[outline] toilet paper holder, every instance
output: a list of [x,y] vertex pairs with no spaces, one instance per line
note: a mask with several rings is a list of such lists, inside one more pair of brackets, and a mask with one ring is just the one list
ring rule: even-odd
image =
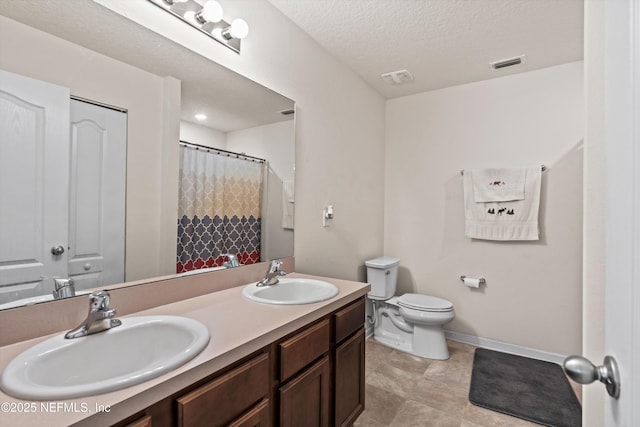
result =
[[[479,285],[485,285],[486,283],[486,281],[484,277],[479,277],[477,280]],[[464,283],[466,278],[467,280],[467,276],[461,274],[460,279]]]

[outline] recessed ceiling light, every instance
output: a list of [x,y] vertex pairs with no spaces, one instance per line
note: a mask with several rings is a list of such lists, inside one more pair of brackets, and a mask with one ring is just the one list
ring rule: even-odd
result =
[[205,120],[208,117],[204,114],[200,113],[199,114],[195,114],[195,119],[201,121]]

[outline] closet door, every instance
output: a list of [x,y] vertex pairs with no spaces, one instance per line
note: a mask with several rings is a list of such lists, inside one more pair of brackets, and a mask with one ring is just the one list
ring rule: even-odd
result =
[[125,238],[126,139],[127,135],[127,116],[125,112],[77,100],[71,100],[71,149],[69,215],[69,268],[68,275],[73,278],[77,290],[124,282]]
[[52,281],[43,281],[42,276],[65,276],[67,271],[67,257],[69,146],[69,89],[0,70],[0,301],[52,292]]

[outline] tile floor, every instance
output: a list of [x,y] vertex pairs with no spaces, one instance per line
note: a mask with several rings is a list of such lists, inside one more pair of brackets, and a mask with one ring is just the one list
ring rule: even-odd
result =
[[[370,427],[385,426],[408,427],[414,426],[427,427],[530,427],[539,425],[527,421],[478,407],[469,402],[468,398],[475,346],[447,340],[450,356],[447,361],[428,360],[413,356],[382,345],[369,338],[366,342],[366,393],[365,410],[355,422],[354,427]],[[580,400],[579,387],[573,386]]]

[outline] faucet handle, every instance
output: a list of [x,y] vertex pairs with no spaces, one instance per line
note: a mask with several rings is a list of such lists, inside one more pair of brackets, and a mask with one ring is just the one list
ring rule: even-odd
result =
[[73,279],[69,278],[70,279],[57,278],[53,278],[54,280],[54,289],[57,291],[62,290],[60,289],[67,287],[75,285]]
[[271,272],[275,272],[278,271],[283,263],[281,260],[275,259],[271,261],[270,270]]
[[92,292],[89,296],[89,302],[90,306],[89,311],[91,312],[104,311],[109,309],[110,296],[107,291],[102,290],[100,291]]
[[223,263],[223,266],[227,268],[231,268],[238,267],[240,264],[236,255],[229,253],[224,253],[226,254],[221,254],[222,257],[227,257],[228,261]]
[[75,292],[74,283],[73,279],[70,278],[66,279],[54,277],[54,290],[52,293],[54,299],[58,299],[67,298],[75,296]]

